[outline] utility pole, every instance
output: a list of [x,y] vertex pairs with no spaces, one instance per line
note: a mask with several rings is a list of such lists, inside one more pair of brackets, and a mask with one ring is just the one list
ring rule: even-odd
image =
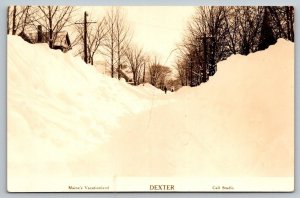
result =
[[53,27],[52,20],[52,12],[51,8],[52,10],[51,6],[48,6],[48,10],[49,22],[49,46],[52,50],[54,41],[53,34],[53,29],[52,25]]
[[82,23],[75,23],[78,24],[84,24],[84,59],[85,63],[88,63],[88,54],[87,50],[88,46],[87,41],[87,24],[90,23],[97,23],[95,22],[87,22],[87,17],[88,15],[86,11],[84,13],[84,22]]

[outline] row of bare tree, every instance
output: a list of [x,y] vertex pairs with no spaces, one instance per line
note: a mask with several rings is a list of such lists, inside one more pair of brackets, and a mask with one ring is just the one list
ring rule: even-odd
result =
[[216,64],[220,61],[225,59],[231,55],[239,53],[245,55],[256,51],[265,49],[270,45],[275,43],[278,38],[284,38],[294,42],[294,8],[290,6],[275,7],[267,6],[225,6],[220,7],[212,6],[202,6],[197,8],[193,17],[189,23],[186,33],[182,42],[178,47],[179,50],[176,68],[178,72],[178,77],[182,86],[186,85],[195,86],[207,81],[204,77],[207,73],[209,77],[216,72]]
[[[87,22],[87,29],[86,33],[87,47],[87,63],[94,64],[95,57],[102,57],[106,62],[110,69],[110,74],[112,78],[122,78],[123,68],[131,71],[133,75],[133,84],[136,85],[143,83],[148,82],[155,86],[160,87],[164,85],[167,77],[171,72],[169,68],[164,66],[159,62],[157,57],[148,55],[144,50],[133,42],[132,36],[133,34],[126,19],[125,11],[118,7],[112,7],[106,10],[105,16],[96,18],[89,15]],[[51,49],[59,31],[65,30],[72,31],[74,36],[72,43],[72,48],[76,50],[76,55],[84,56],[84,37],[85,35],[82,21],[84,21],[84,17],[80,17],[80,8],[69,6],[9,6],[7,13],[7,34],[19,35],[25,31],[37,31],[38,24],[42,26],[44,31],[48,33],[49,41],[49,46]]]
[[[96,18],[90,17],[87,21],[100,21],[95,24],[90,24],[88,27],[88,49],[89,63],[93,65],[94,63],[94,55],[97,54],[106,57],[105,60],[110,69],[110,74],[113,79],[115,77],[119,79],[122,78],[125,70],[131,72],[133,77],[132,78],[134,86],[142,83],[149,82],[154,86],[159,87],[164,83],[167,76],[171,73],[170,69],[160,64],[156,56],[151,56],[144,51],[143,48],[133,42],[133,33],[126,19],[126,16],[123,10],[119,7],[112,7],[107,10],[105,16],[97,20]],[[83,40],[82,24],[76,25],[77,36],[73,45],[82,44]],[[79,45],[81,46],[77,53],[83,55],[83,45]]]

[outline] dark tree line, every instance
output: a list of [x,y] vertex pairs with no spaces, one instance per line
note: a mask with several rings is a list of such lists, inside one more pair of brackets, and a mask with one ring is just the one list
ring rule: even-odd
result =
[[38,11],[30,6],[19,6],[13,5],[15,6],[8,6],[7,11],[7,34],[11,34],[14,35],[18,34],[23,31],[28,27],[33,25],[35,20],[37,20],[32,16]]
[[283,38],[294,42],[294,8],[291,6],[247,6],[243,7],[239,6],[215,7],[217,6],[205,7],[197,7],[194,15],[188,25],[186,33],[182,42],[178,47],[179,50],[176,68],[178,72],[178,78],[182,86],[196,86],[208,80],[210,76],[214,75],[217,70],[216,64],[220,61],[225,59],[234,54],[238,54],[247,55],[252,52],[266,49],[270,45],[274,44],[278,38]]

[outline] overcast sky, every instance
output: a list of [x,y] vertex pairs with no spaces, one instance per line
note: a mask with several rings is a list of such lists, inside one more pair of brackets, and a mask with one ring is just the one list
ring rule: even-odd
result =
[[[170,67],[174,61],[175,57],[175,53],[173,53],[169,56],[172,50],[176,48],[176,43],[179,43],[181,40],[188,21],[194,12],[194,7],[188,6],[125,6],[127,7],[122,7],[125,13],[128,22],[133,32],[133,42],[142,47],[147,52],[159,56],[162,64],[166,63]],[[106,10],[111,7],[81,7],[81,11],[87,11],[91,16],[95,17],[99,17],[104,16]]]

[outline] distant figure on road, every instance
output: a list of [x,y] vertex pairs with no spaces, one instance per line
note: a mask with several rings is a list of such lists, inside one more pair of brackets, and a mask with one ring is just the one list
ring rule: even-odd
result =
[[167,92],[167,88],[168,87],[164,86],[165,95]]

